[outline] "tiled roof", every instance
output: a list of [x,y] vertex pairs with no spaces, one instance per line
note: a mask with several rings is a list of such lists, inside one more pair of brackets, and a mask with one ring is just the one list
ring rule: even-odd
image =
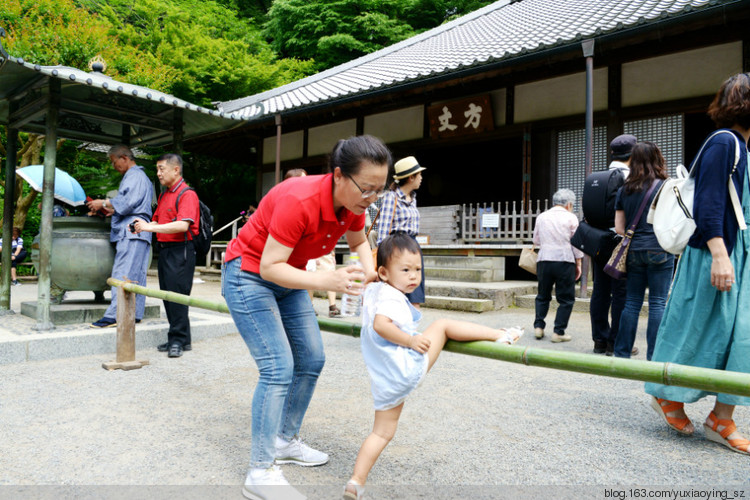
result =
[[320,73],[260,94],[216,104],[223,112],[235,112],[247,120],[252,121],[285,111],[298,110],[328,102],[356,96],[451,73],[455,71],[499,62],[569,44],[587,38],[613,33],[728,4],[736,4],[739,0],[501,0],[479,10],[399,43]]

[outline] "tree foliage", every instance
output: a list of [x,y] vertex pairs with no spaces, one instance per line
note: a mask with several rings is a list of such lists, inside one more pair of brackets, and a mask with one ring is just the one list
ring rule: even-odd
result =
[[282,56],[316,60],[318,70],[329,68],[383,48],[489,4],[492,0],[461,0],[457,1],[431,0],[274,0],[269,12],[264,31],[275,51]]
[[313,73],[312,63],[293,59],[279,60],[251,20],[242,18],[222,4],[213,1],[191,0],[78,0],[82,5],[108,20],[112,24],[111,33],[124,45],[145,51],[173,70],[175,75],[170,90],[173,94],[188,101],[207,106],[213,101],[225,101],[258,93]]
[[274,0],[268,15],[269,19],[265,26],[265,33],[271,40],[271,45],[281,56],[316,60],[318,69],[326,68],[345,62],[402,40],[414,34],[414,30],[402,19],[404,2],[399,0],[340,0],[312,2],[305,0]]

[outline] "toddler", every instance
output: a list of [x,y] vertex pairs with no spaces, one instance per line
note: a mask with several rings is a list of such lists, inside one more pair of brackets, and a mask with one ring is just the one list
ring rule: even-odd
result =
[[422,334],[416,330],[422,313],[409,303],[405,295],[415,289],[421,282],[421,251],[415,240],[403,232],[395,232],[380,243],[377,255],[377,270],[380,281],[369,285],[364,292],[361,337],[362,352],[371,380],[371,389],[374,400],[375,414],[373,429],[361,447],[356,460],[353,474],[344,491],[343,499],[358,500],[362,498],[367,477],[377,459],[394,435],[406,396],[419,385],[436,360],[448,339],[460,341],[486,340],[512,344],[524,333],[521,328],[497,329],[458,320],[441,319],[433,323]]

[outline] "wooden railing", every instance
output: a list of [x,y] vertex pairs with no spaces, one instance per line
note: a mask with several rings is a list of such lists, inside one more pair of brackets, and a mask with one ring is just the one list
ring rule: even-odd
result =
[[464,243],[491,242],[532,242],[534,225],[539,214],[548,209],[548,200],[537,200],[530,203],[530,210],[523,210],[520,202],[509,202],[466,204],[461,206],[459,237]]

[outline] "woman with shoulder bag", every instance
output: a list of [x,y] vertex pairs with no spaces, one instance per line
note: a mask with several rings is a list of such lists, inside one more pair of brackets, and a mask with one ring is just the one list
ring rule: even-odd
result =
[[[692,167],[695,171],[694,216],[697,228],[680,259],[672,289],[659,330],[652,360],[730,371],[750,373],[750,316],[746,310],[750,300],[750,231],[742,229],[730,198],[730,181],[738,193],[744,222],[750,220],[750,203],[747,142],[750,137],[750,74],[733,75],[722,85],[707,112],[717,126],[730,132],[712,135]],[[736,405],[750,405],[750,398],[695,389],[647,383],[644,390],[653,397],[652,406],[671,428],[682,434],[691,435],[695,429],[684,409],[684,403],[691,403],[710,395],[716,396],[716,403],[704,423],[705,437],[739,453],[750,454],[750,441],[737,431],[732,416]],[[734,168],[738,145],[740,150],[739,159]]]
[[[647,222],[647,211],[643,211],[640,219],[636,224],[627,257],[626,299],[614,345],[614,356],[629,358],[633,349],[638,323],[639,314],[643,304],[646,286],[649,290],[649,302],[647,334],[647,359],[651,359],[657,333],[663,314],[673,273],[674,263],[674,256],[663,250],[655,237],[652,225]],[[667,175],[663,156],[657,145],[647,141],[637,143],[633,148],[630,160],[630,174],[618,192],[615,205],[615,229],[618,234],[624,235],[626,228],[633,224],[637,211],[655,180],[657,183],[646,203],[650,205]]]
[[[378,246],[389,234],[398,231],[403,231],[416,240],[420,225],[420,214],[417,207],[416,198],[416,190],[420,187],[422,180],[422,172],[426,169],[419,164],[415,157],[410,156],[397,161],[394,166],[393,182],[390,189],[386,194],[381,203],[381,211],[379,221],[377,225],[378,234],[377,241]],[[422,278],[420,284],[413,292],[406,294],[409,302],[417,308],[425,302],[424,260],[422,256]]]

